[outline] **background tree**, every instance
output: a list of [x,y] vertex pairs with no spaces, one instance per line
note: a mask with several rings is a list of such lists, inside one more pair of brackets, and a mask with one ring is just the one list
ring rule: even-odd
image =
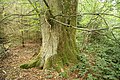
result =
[[[6,58],[5,57],[5,49],[4,45],[6,41],[5,37],[4,28],[4,22],[0,22],[0,59]],[[4,5],[0,5],[0,21],[3,19],[4,15]],[[0,2],[1,2],[1,1],[0,0]]]

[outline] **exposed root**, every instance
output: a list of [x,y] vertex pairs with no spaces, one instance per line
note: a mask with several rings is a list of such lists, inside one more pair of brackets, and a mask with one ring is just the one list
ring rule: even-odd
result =
[[40,60],[39,60],[35,59],[37,60],[32,60],[32,61],[26,64],[23,64],[19,67],[23,69],[28,69],[34,67],[38,67],[40,64]]

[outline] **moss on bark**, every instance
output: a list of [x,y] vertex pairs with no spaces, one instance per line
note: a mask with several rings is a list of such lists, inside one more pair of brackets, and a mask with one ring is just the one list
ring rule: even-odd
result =
[[[55,69],[59,72],[64,70],[64,66],[70,66],[76,63],[77,63],[77,55],[76,42],[75,44],[76,39],[75,34],[76,36],[76,30],[71,27],[65,26],[56,22],[54,22],[54,25],[52,25],[44,19],[43,18],[43,22],[47,22],[43,24],[41,28],[42,34],[42,48],[40,52],[37,57],[27,64],[25,64],[21,65],[21,68],[25,68],[25,69],[33,67],[37,67],[45,69],[53,68]],[[55,10],[53,13],[55,16],[55,14],[59,14],[60,11],[63,12],[64,15],[72,15],[76,13],[77,5],[77,0],[69,0],[68,2],[63,0],[47,0],[48,3],[49,1],[49,6]],[[70,18],[59,17],[55,19],[57,19],[62,22],[66,23],[66,22],[71,25],[76,26],[76,17]],[[53,1],[54,3],[57,6],[53,6]],[[62,1],[61,2],[61,3],[58,2]],[[63,2],[64,4],[64,5],[62,4]],[[59,5],[60,4],[62,5]],[[64,8],[65,7],[67,8]],[[68,10],[65,10],[66,9]]]
[[31,68],[34,67],[38,67],[40,64],[40,60],[36,59],[37,60],[32,60],[29,62],[25,64],[22,64],[20,67],[20,68],[25,69]]

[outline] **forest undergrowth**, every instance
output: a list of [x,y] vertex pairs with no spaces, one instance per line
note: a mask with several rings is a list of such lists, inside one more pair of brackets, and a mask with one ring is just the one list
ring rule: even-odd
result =
[[[35,54],[39,52],[39,50],[40,46],[38,44],[34,43],[27,43],[26,42],[25,47],[20,46],[20,45],[10,48],[10,52],[8,58],[4,59],[5,60],[0,61],[0,69],[0,80],[119,80],[120,78],[120,48],[119,44],[118,44],[110,39],[107,38],[103,36],[94,39],[90,37],[88,38],[83,38],[80,36],[78,36],[77,39],[77,45],[80,51],[78,54],[78,57],[79,63],[75,65],[68,69],[67,69],[63,72],[57,73],[54,69],[48,70],[41,70],[37,68],[25,69],[20,69],[20,65],[30,60]],[[85,42],[85,39],[87,39],[87,42]],[[78,34],[79,35],[82,33]]]

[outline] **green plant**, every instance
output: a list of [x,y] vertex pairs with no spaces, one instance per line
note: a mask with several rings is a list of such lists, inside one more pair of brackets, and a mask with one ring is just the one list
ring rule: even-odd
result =
[[[71,69],[72,72],[75,72],[73,71],[78,70],[79,72],[79,74],[78,74],[80,78],[84,78],[86,80],[119,80],[120,78],[120,48],[119,44],[112,40],[104,36],[103,35],[99,42],[98,41],[94,39],[94,41],[90,42],[87,43],[84,50],[79,53],[81,54],[78,54],[79,63],[73,67]],[[78,47],[80,48],[82,46],[81,43],[81,39],[83,38],[79,37],[78,38],[78,43],[79,43]],[[109,34],[106,35],[110,35],[108,36],[113,37]]]
[[65,70],[65,72],[61,72],[60,71],[59,76],[63,78],[68,78],[68,74]]

